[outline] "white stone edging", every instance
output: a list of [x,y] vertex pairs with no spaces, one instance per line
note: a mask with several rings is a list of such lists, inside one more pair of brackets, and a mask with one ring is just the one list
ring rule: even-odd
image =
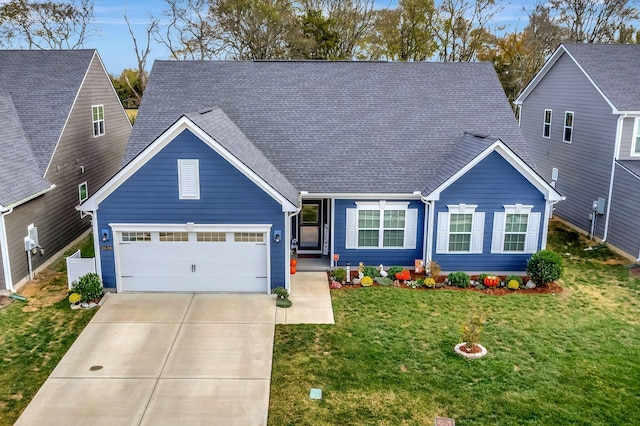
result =
[[466,342],[461,342],[454,347],[454,351],[459,355],[469,359],[475,359],[483,357],[487,354],[487,349],[481,345],[479,344],[475,345],[481,348],[481,352],[475,353],[469,353],[465,352],[460,349],[462,346],[466,345]]

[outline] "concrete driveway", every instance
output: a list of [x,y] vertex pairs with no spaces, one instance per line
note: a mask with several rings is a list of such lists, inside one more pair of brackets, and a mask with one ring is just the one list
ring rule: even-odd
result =
[[276,311],[274,295],[188,294],[112,294],[60,362],[19,419],[17,425],[172,425],[181,424],[265,425],[267,421]]

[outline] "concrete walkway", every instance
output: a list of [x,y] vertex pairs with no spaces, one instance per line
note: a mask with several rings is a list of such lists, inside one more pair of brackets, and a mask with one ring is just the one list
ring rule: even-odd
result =
[[19,419],[17,425],[183,425],[187,424],[266,425],[267,421],[275,321],[275,295],[177,294],[112,294],[60,362]]
[[201,424],[224,425],[267,425],[275,324],[333,324],[334,320],[326,273],[308,272],[293,275],[291,283],[292,307],[287,309],[275,308],[275,295],[243,294],[111,294],[57,366],[18,420],[17,425],[180,425]]
[[327,272],[299,272],[291,276],[291,282],[290,299],[293,305],[289,308],[277,308],[276,319],[276,324],[335,324],[327,276]]

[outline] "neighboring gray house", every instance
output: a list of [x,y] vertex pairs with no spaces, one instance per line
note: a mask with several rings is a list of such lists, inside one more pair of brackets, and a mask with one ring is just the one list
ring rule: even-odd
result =
[[107,181],[119,168],[131,127],[98,54],[95,50],[52,51],[0,50],[0,289],[15,290],[40,266],[90,227],[90,218],[74,208]]
[[562,44],[515,101],[520,110],[520,125],[539,172],[567,198],[555,208],[558,216],[640,261],[640,135],[640,45]]

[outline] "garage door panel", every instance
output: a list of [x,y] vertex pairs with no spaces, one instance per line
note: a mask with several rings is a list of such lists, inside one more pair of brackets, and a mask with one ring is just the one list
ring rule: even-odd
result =
[[[144,230],[152,235],[152,239],[143,241],[120,242],[118,249],[121,291],[167,292],[176,291],[191,292],[195,291],[210,292],[266,292],[268,288],[267,278],[268,264],[266,243],[262,242],[247,241],[247,233],[243,233],[241,241],[235,241],[233,232],[227,232],[224,241],[203,241],[197,237],[197,233],[190,232],[188,241],[159,241],[157,231]],[[250,233],[249,239],[266,241],[266,236],[259,233]]]

